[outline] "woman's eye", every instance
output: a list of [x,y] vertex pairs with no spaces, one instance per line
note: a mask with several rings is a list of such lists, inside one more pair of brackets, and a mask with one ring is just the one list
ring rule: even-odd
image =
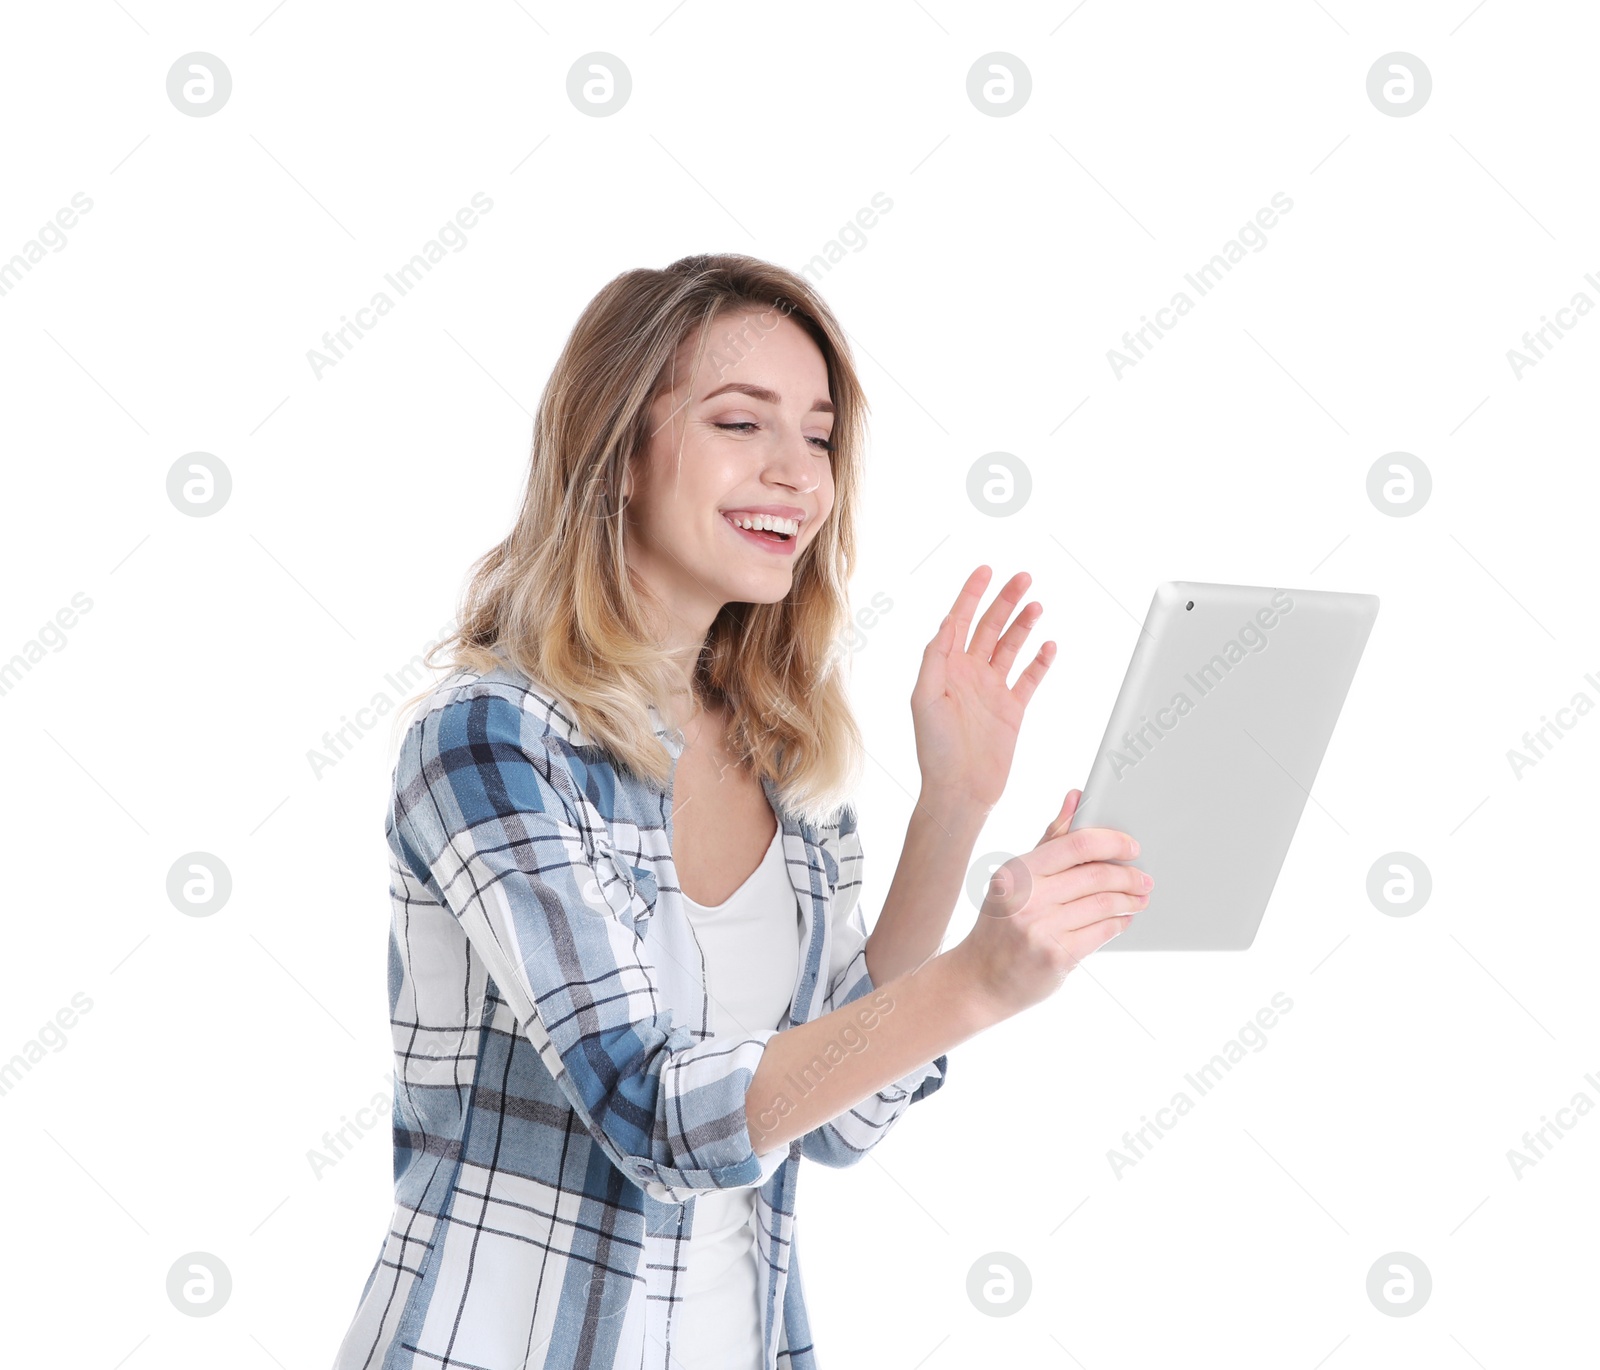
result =
[[[739,431],[752,430],[760,426],[755,421],[738,421],[736,422],[718,422],[712,425],[722,430]],[[818,445],[820,450],[831,454],[835,450],[832,438],[810,437],[808,441]]]

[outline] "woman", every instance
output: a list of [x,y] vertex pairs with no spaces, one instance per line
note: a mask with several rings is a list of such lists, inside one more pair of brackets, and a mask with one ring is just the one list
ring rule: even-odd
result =
[[911,702],[922,785],[899,867],[870,938],[860,911],[861,849],[848,792],[862,747],[835,664],[854,552],[865,401],[839,324],[801,276],[751,258],[727,254],[619,275],[579,318],[540,402],[525,500],[511,533],[477,565],[455,638],[454,672],[425,695],[400,744],[388,821],[393,907],[388,973],[396,1056],[394,1111],[396,1209],[335,1368],[745,1370],[816,1367],[794,1243],[799,1160],[847,1167],[945,1081],[948,1048],[1052,993],[1074,964],[1126,925],[1146,886],[1126,835],[1097,828],[1059,837],[1079,798],[1073,790],[1037,848],[1003,867],[971,935],[939,952],[983,819],[1003,793],[1023,712],[1055,654],[1048,642],[1009,688],[1006,676],[1041,609],[1032,603],[1005,629],[1029,578],[1015,576],[970,632],[989,568],[973,573],[926,651]]

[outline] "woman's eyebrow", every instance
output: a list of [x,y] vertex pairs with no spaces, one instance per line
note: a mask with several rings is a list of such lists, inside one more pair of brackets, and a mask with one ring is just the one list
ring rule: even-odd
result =
[[[749,395],[764,402],[776,405],[781,403],[781,396],[774,391],[758,385],[736,381],[728,383],[702,397],[702,402],[729,391],[735,391]],[[835,406],[825,398],[819,398],[813,402],[812,412],[835,413]]]

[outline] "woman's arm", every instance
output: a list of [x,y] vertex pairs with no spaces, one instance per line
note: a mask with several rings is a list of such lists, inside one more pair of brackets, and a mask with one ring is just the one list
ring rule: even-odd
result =
[[[605,816],[587,807],[547,723],[509,691],[473,683],[411,723],[398,754],[387,832],[392,852],[458,924],[486,973],[472,976],[472,1022],[482,1022],[487,995],[498,994],[588,1134],[623,1176],[660,1202],[682,1203],[707,1190],[749,1187],[765,1182],[787,1157],[753,1153],[743,1127],[749,1085],[773,1028],[697,1039],[667,1005],[648,943],[634,931],[645,901],[623,878],[612,856],[589,850]],[[525,1118],[532,1144],[563,1146],[563,1119]]]
[[1014,575],[973,627],[972,621],[992,572],[982,565],[969,576],[953,606],[926,647],[911,701],[921,786],[901,861],[869,941],[868,968],[875,985],[914,970],[938,950],[964,883],[974,844],[988,814],[1004,793],[1024,711],[1055,657],[1055,642],[1047,642],[1012,686],[1006,676],[1043,608],[1035,601],[1005,626],[1031,579],[1027,572]]
[[775,1034],[767,1042],[746,1095],[747,1128],[754,1152],[764,1155],[838,1116],[863,1100],[1010,1014],[973,990],[974,980],[958,945],[840,1008]]
[[[1010,879],[991,884],[975,926],[961,942],[914,969],[870,990],[858,980],[853,999],[813,1020],[781,1031],[767,1041],[746,1093],[746,1123],[753,1150],[759,1154],[806,1135],[979,1032],[1013,1016],[1055,992],[1079,962],[1127,926],[1134,912],[1147,905],[1151,878],[1125,862],[1138,855],[1138,844],[1126,832],[1094,827],[1065,832],[1081,792],[1073,790],[1038,845],[1007,863]],[[849,863],[859,866],[859,851]]]
[[987,809],[962,795],[922,793],[909,823],[902,855],[867,944],[866,959],[873,985],[881,986],[920,967],[938,951],[963,888],[975,843],[987,816]]

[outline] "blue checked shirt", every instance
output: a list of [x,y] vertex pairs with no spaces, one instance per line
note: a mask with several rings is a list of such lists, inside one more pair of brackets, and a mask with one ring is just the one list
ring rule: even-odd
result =
[[[553,698],[505,663],[486,673],[459,670],[438,684],[409,724],[397,758],[388,822],[392,907],[387,974],[395,1055],[393,1128],[395,1204],[387,1233],[335,1362],[335,1370],[708,1370],[672,1356],[673,1319],[699,1192],[747,1186],[756,1190],[758,1293],[766,1370],[816,1370],[796,1248],[795,1193],[802,1157],[834,1168],[854,1164],[916,1103],[944,1084],[943,1054],[782,1148],[754,1154],[746,1124],[745,1094],[768,1041],[778,1032],[871,995],[859,898],[862,855],[852,806],[827,826],[808,825],[782,809],[765,778],[804,931],[792,1003],[777,1028],[714,1037],[699,948],[684,908],[670,849],[670,797],[614,767]],[[651,722],[675,763],[683,744],[652,705]],[[830,1068],[826,1051],[805,1072],[814,1083]]]

